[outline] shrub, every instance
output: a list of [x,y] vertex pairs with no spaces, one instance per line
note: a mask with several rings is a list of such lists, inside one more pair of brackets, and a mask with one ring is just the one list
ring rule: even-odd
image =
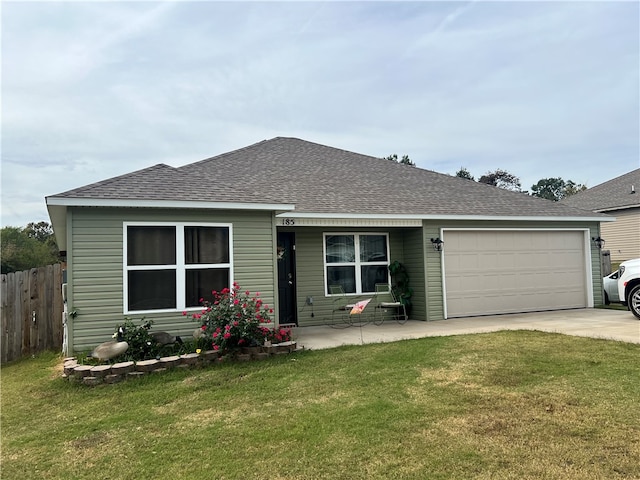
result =
[[153,320],[145,320],[144,317],[140,319],[140,324],[136,325],[133,320],[129,318],[125,318],[123,323],[116,325],[115,332],[112,336],[115,340],[118,336],[118,332],[121,332],[121,340],[126,341],[128,345],[127,350],[121,355],[110,360],[111,364],[124,361],[137,361],[155,359],[165,356],[183,353],[192,349],[193,345],[183,345],[179,344],[161,345],[156,340],[151,334],[151,327],[153,324]]
[[[249,291],[241,291],[240,286],[234,282],[232,290],[226,288],[221,291],[212,291],[213,298],[211,302],[201,300],[204,306],[202,311],[192,315],[193,319],[200,322],[202,334],[198,340],[198,346],[219,351],[223,353],[235,353],[243,347],[260,346],[269,338],[272,330],[265,325],[272,323],[270,315],[274,311],[260,299],[258,293],[252,296]],[[185,311],[182,315],[188,315]]]
[[291,332],[291,328],[284,328],[280,327],[275,329],[270,330],[268,336],[267,340],[273,343],[278,343],[287,342],[292,340]]
[[140,325],[135,325],[130,318],[125,318],[124,323],[116,326],[115,338],[119,329],[122,328],[122,334],[123,340],[127,342],[129,346],[126,352],[116,360],[131,360],[136,361],[156,358],[159,352],[160,347],[150,334],[150,331],[153,321],[142,318]]

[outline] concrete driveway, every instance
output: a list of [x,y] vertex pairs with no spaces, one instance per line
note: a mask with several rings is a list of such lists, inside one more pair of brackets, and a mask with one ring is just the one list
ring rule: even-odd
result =
[[369,343],[378,343],[433,336],[443,336],[492,332],[504,330],[533,330],[579,336],[606,339],[640,344],[640,321],[629,311],[601,309],[577,309],[569,310],[462,318],[428,322],[418,321],[409,321],[402,326],[394,321],[386,322],[379,326],[370,324],[360,327],[335,328],[328,326],[300,327],[294,333],[298,345],[307,349],[323,349],[336,347],[342,345],[357,345]]

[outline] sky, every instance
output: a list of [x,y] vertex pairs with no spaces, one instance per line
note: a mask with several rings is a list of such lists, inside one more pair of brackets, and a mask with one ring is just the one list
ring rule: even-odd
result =
[[525,191],[541,179],[558,177],[591,187],[640,167],[640,1],[545,1],[480,1],[342,2],[87,1],[1,2],[1,226],[25,226],[30,222],[49,221],[44,197],[161,163],[177,167],[279,136],[293,137],[377,157],[408,155],[418,167],[454,175],[462,166],[477,178],[500,167],[519,177]]

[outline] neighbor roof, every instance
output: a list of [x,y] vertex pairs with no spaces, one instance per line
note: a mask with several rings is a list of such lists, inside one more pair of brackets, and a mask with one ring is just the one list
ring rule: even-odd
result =
[[597,212],[604,212],[636,207],[640,207],[640,168],[578,193],[563,199],[562,203],[567,205]]
[[275,209],[294,209],[293,215],[357,216],[362,215],[435,217],[555,217],[604,220],[608,217],[572,206],[502,189],[465,179],[293,138],[279,137],[177,168],[159,165],[48,197],[48,205],[123,205],[129,203],[133,206],[166,206],[172,202],[188,208],[190,202],[203,208],[208,204],[232,204],[239,208],[243,205],[269,204]]

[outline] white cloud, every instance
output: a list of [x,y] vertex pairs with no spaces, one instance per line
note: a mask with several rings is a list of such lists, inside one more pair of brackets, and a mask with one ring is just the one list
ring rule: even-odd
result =
[[[462,165],[477,176],[500,167],[520,176],[525,189],[542,177],[560,176],[593,186],[639,166],[639,4],[604,2],[477,2],[369,2],[271,3],[189,2],[88,2],[8,3],[3,6],[2,151],[2,225],[45,219],[44,196],[158,163],[181,165],[279,135],[297,137],[371,155],[407,154],[422,167],[453,174]],[[21,188],[23,178],[29,178],[31,188]]]

